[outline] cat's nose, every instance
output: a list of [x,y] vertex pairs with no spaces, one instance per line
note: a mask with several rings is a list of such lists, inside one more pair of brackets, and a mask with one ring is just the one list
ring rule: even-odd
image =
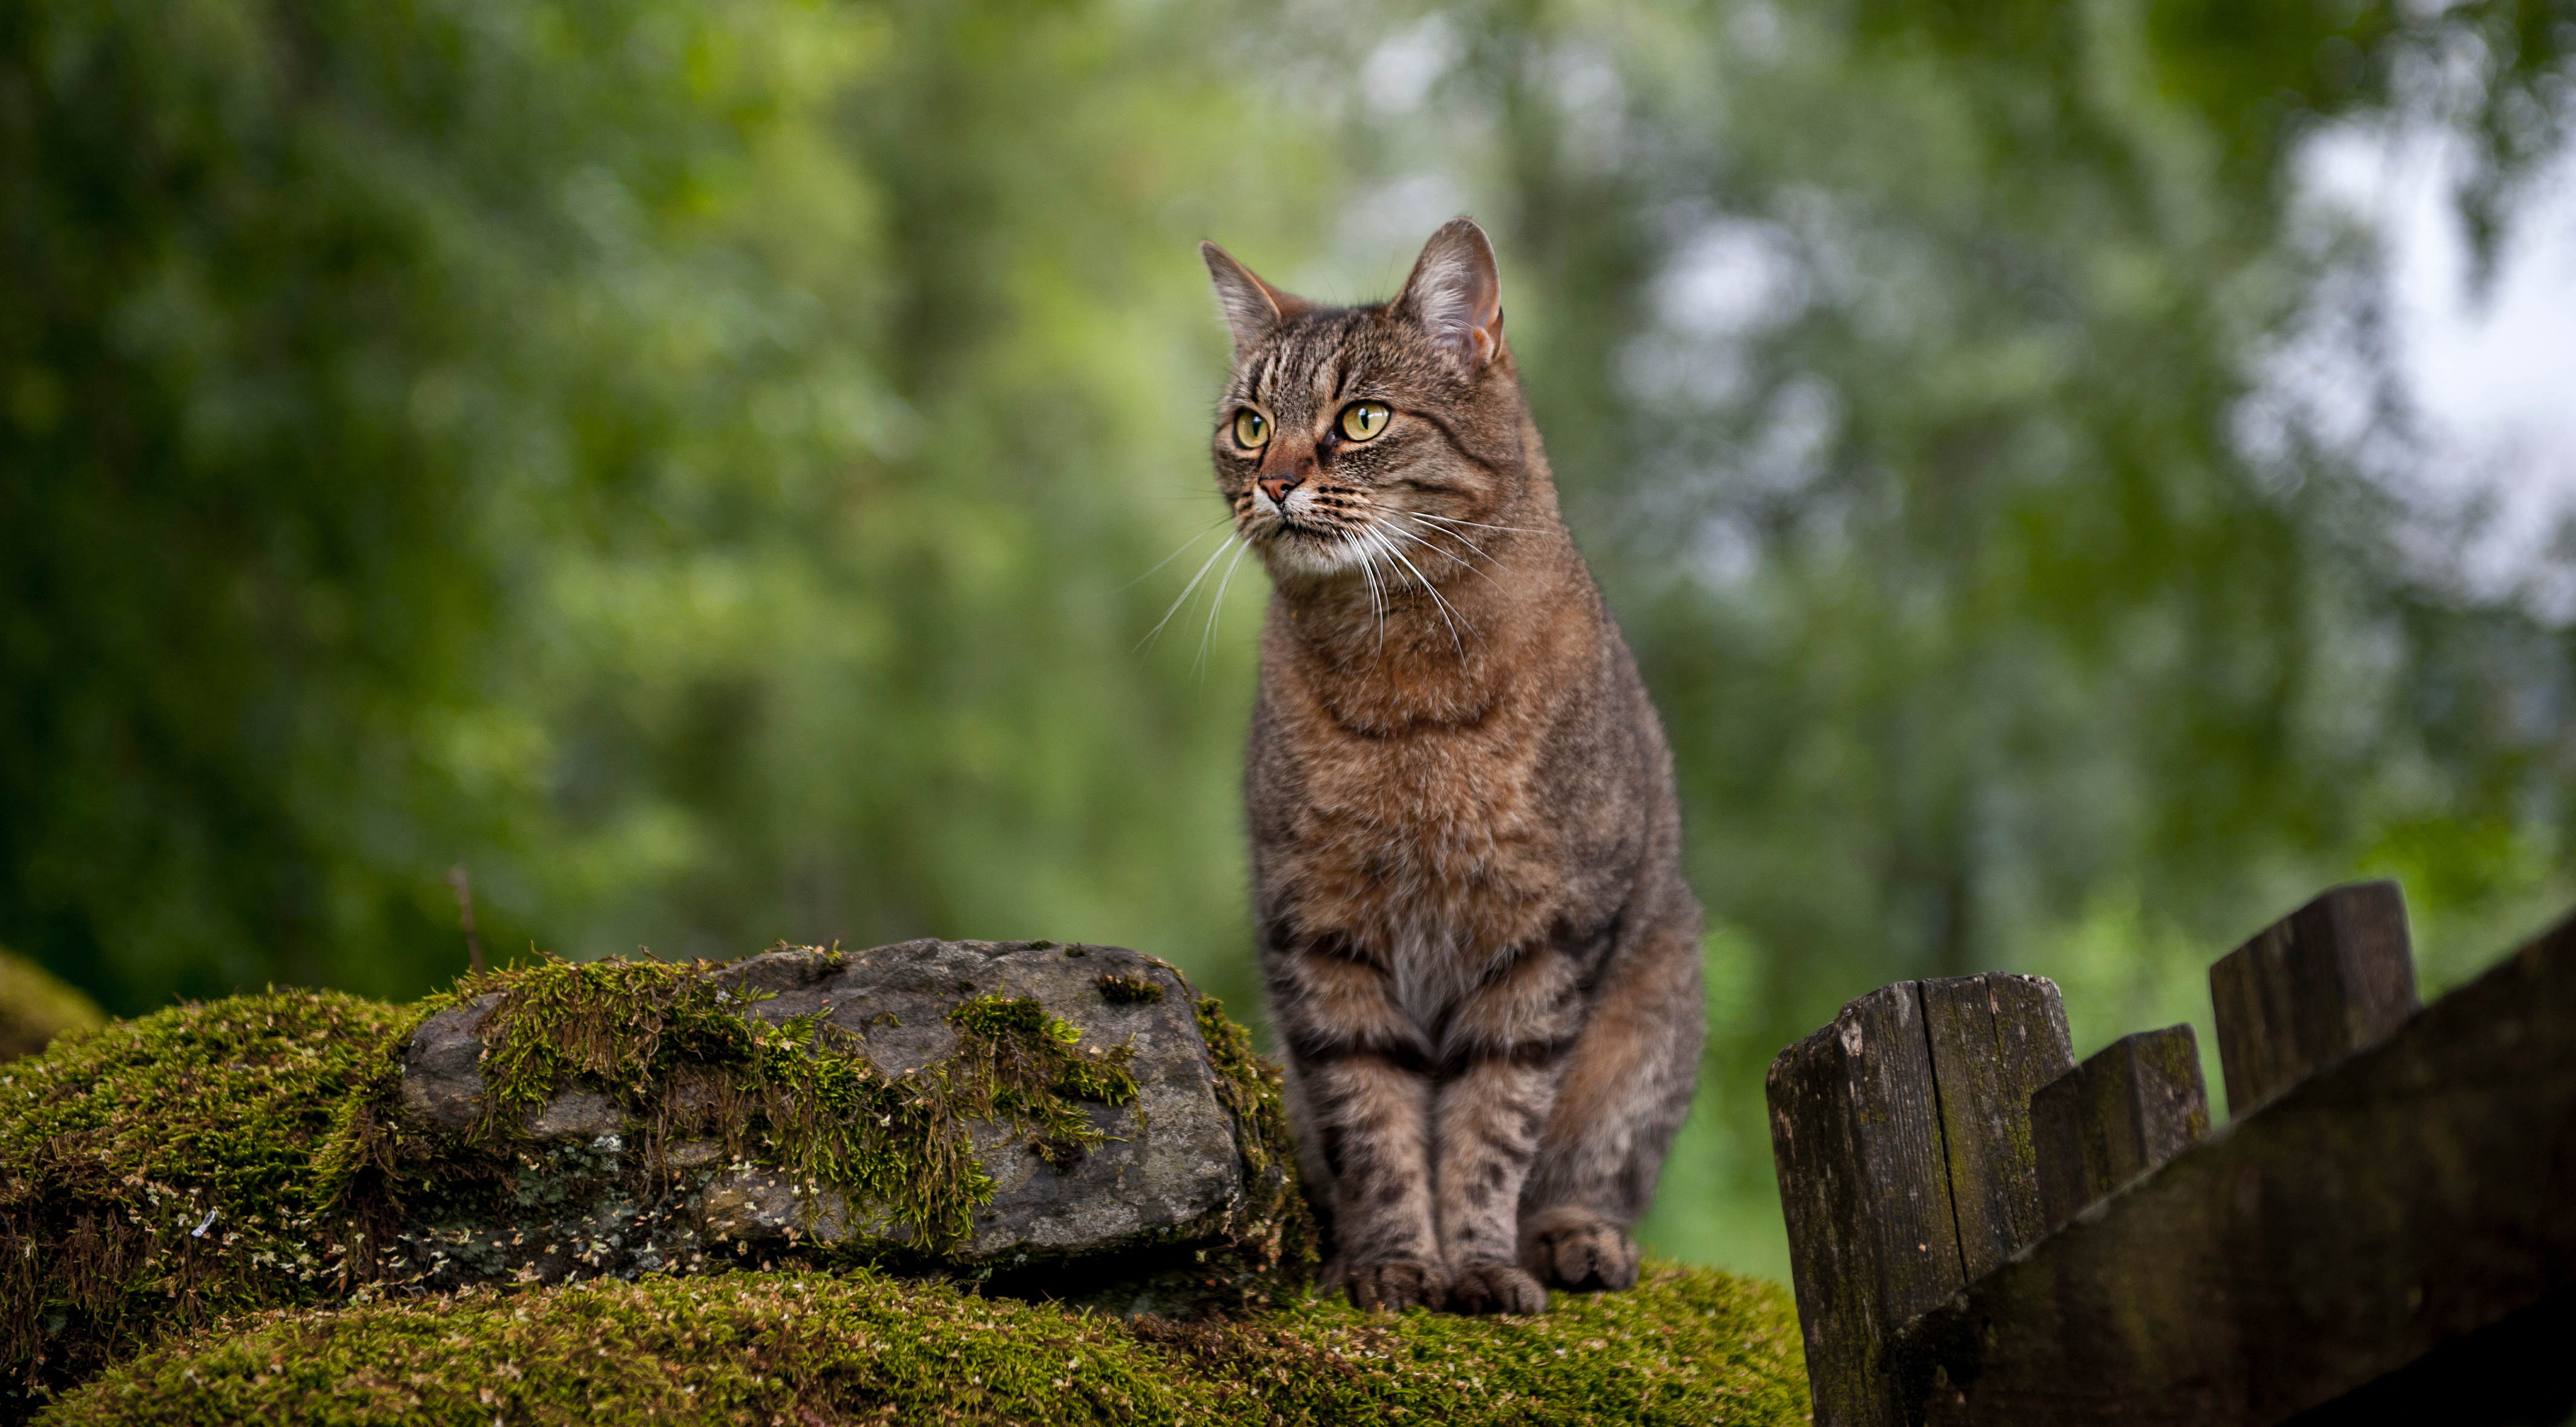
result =
[[1287,493],[1302,483],[1302,476],[1294,477],[1273,477],[1260,479],[1256,483],[1259,489],[1276,505],[1283,505]]

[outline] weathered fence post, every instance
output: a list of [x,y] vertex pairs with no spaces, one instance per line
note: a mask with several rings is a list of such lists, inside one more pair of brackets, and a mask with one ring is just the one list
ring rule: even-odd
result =
[[1822,1427],[1871,1427],[1896,1420],[1884,1381],[1881,1346],[1893,1327],[1945,1299],[1964,1284],[1919,995],[1913,983],[1898,983],[1848,1003],[1834,1021],[1776,1057],[1766,1079],[1774,1151],[1792,1257],[1815,1420]]
[[2210,984],[2231,1118],[2240,1118],[2324,1067],[2386,1039],[2419,1009],[2403,896],[2397,882],[2385,880],[2335,887],[2262,932],[2210,968]]
[[1949,1297],[2042,1228],[2027,1106],[2033,1090],[2062,1074],[2072,1061],[2057,988],[2040,978],[1993,974],[1890,985],[1846,1005],[1834,1022],[1780,1053],[1766,1077],[1773,1143],[1791,1249],[1815,1418],[1820,1427],[1877,1427],[1902,1421],[1886,1369],[1885,1345],[1897,1327]]
[[2210,1123],[2195,1032],[2188,1024],[2123,1037],[2033,1094],[2030,1110],[2043,1226],[2051,1232],[2125,1183],[2165,1163],[2206,1135]]

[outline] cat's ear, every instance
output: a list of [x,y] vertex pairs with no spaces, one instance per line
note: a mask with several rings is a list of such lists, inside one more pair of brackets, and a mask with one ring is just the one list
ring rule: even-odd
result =
[[1242,351],[1282,321],[1306,310],[1305,301],[1269,285],[1212,241],[1202,241],[1200,250],[1211,276],[1237,351]]
[[1391,310],[1419,324],[1437,344],[1477,371],[1501,351],[1503,322],[1496,265],[1491,245],[1479,226],[1463,215],[1443,226],[1429,239]]

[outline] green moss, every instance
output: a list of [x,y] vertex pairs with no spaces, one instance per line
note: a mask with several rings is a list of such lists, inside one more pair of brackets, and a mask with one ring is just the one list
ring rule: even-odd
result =
[[975,1119],[1007,1121],[1026,1136],[1029,1144],[1050,1166],[1065,1170],[1106,1137],[1070,1099],[1118,1105],[1134,1101],[1138,1092],[1130,1047],[1080,1049],[1081,1029],[1047,1014],[1038,1001],[987,994],[958,1005],[947,1018],[959,1037],[959,1054],[938,1072],[943,1083],[958,1087],[965,1113]]
[[[867,1267],[804,1271],[423,1295],[428,1261],[480,1251],[442,1206],[581,1222],[589,1206],[528,1207],[576,1180],[662,1172],[656,1146],[687,1136],[714,1136],[726,1153],[895,1206],[934,1243],[954,1240],[992,1191],[963,1134],[968,1120],[1011,1122],[1040,1154],[1079,1154],[1100,1137],[1080,1102],[1123,1103],[1138,1090],[1122,1048],[1093,1046],[1033,1000],[970,993],[947,1014],[958,1044],[947,1059],[889,1079],[860,1055],[858,1041],[812,1015],[771,1024],[707,965],[545,963],[482,976],[409,1008],[293,991],[183,1008],[65,1039],[44,1055],[0,1068],[0,1342],[18,1387],[0,1396],[0,1421],[89,1378],[48,1420],[692,1420],[929,1419],[1395,1421],[1432,1414],[1472,1421],[1793,1420],[1800,1395],[1792,1327],[1777,1289],[1660,1268],[1637,1294],[1565,1300],[1548,1320],[1372,1319],[1296,1296],[1315,1259],[1278,1077],[1213,998],[1192,1003],[1238,1136],[1249,1194],[1214,1242],[1161,1245],[1144,1279],[1085,1287],[1071,1275],[1104,1267],[1027,1265],[977,1288],[904,1285]],[[402,1048],[424,1017],[468,1002],[485,1005],[486,1090],[501,1107],[466,1136],[428,1134],[398,1113]],[[640,1154],[527,1142],[524,1112],[583,1086],[625,1105]],[[1191,1325],[1083,1311],[1084,1305],[1233,1314]]]
[[1314,1264],[1319,1236],[1312,1215],[1296,1184],[1294,1136],[1286,1113],[1280,1072],[1255,1052],[1248,1030],[1226,1016],[1220,999],[1204,996],[1196,1001],[1194,1011],[1216,1075],[1216,1093],[1237,1122],[1248,1191],[1243,1216],[1247,1225],[1262,1225],[1263,1249],[1271,1261],[1299,1271]]
[[47,1410],[43,1423],[200,1424],[265,1421],[312,1423],[862,1422],[1173,1423],[1708,1424],[1803,1423],[1807,1407],[1794,1312],[1780,1288],[1707,1271],[1652,1264],[1633,1293],[1559,1298],[1549,1317],[1512,1320],[1372,1316],[1319,1300],[1242,1322],[1189,1325],[1086,1315],[856,1271],[600,1283],[514,1294],[489,1290],[343,1310],[253,1315],[202,1341],[158,1351],[116,1368]]
[[1164,999],[1165,991],[1159,982],[1139,974],[1113,973],[1102,973],[1095,981],[1104,1000],[1119,1004],[1154,1002]]
[[[712,1138],[729,1159],[783,1168],[799,1186],[834,1190],[925,1252],[940,1253],[963,1241],[995,1187],[967,1139],[969,1121],[1007,1123],[1046,1163],[1066,1169],[1104,1137],[1075,1101],[1125,1104],[1137,1095],[1128,1048],[1082,1047],[1080,1029],[1048,1015],[1037,1000],[973,996],[948,1014],[958,1047],[948,1059],[896,1078],[878,1071],[855,1036],[815,1014],[774,1023],[744,1012],[762,997],[731,987],[712,964],[609,960],[577,964],[552,959],[464,979],[446,1004],[493,1003],[475,1031],[488,1047],[482,1068],[485,1110],[473,1138],[493,1158],[491,1178],[507,1178],[529,1114],[570,1088],[591,1088],[614,1096],[650,1144]],[[381,1165],[386,1184],[401,1174],[399,1143],[380,1151],[369,1142],[389,1122],[398,1075],[376,1082],[333,1151],[333,1167]],[[424,1138],[421,1152],[451,1179],[471,1177],[446,1144]],[[353,1195],[368,1183],[362,1169],[350,1170]]]
[[[281,992],[184,1007],[63,1039],[47,1053],[0,1068],[0,1375],[0,1421],[17,1414],[10,1404],[73,1381],[172,1332],[200,1328],[224,1314],[314,1304],[369,1287],[423,1286],[491,1245],[453,1226],[497,1220],[634,1216],[665,1197],[671,1182],[627,1184],[671,1142],[713,1138],[727,1161],[774,1166],[806,1190],[835,1189],[932,1258],[965,1238],[994,1189],[966,1134],[972,1120],[1010,1124],[1033,1153],[1064,1168],[1103,1140],[1082,1103],[1127,1104],[1138,1094],[1127,1047],[1083,1046],[1081,1032],[1028,999],[971,996],[950,1014],[958,1045],[948,1059],[895,1078],[879,1073],[854,1037],[810,1015],[770,1024],[707,963],[549,961],[466,978],[452,991],[400,1008],[329,993]],[[398,1109],[404,1045],[428,1015],[481,1002],[486,1115],[464,1138],[408,1126]],[[623,1105],[649,1154],[625,1159],[525,1142],[526,1113],[576,1086],[605,1091]],[[1266,1224],[1238,1215],[1247,1236],[1277,1238]],[[397,1229],[446,1224],[429,1235]]]
[[351,1277],[351,1228],[330,1210],[330,1193],[313,1148],[346,1126],[352,1089],[388,1037],[406,1030],[416,1014],[337,993],[275,992],[181,1007],[59,1039],[43,1054],[0,1067],[0,1356],[20,1390],[74,1379],[172,1328],[201,1326],[228,1312],[317,1301],[344,1288]]

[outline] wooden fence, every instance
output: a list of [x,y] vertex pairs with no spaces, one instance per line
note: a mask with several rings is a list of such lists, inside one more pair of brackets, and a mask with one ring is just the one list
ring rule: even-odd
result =
[[2057,988],[2042,978],[1999,974],[1898,983],[1847,1004],[1834,1022],[1781,1053],[1768,1072],[1768,1102],[1817,1424],[1828,1427],[1916,1424],[2260,1424],[2394,1421],[2561,1424],[2576,1405],[2576,917],[2564,922],[2476,981],[2419,1007],[2402,895],[2393,881],[2330,890],[2212,966],[2211,984],[2232,1121],[2212,1133],[2192,1028],[2134,1034],[2075,1065]]

